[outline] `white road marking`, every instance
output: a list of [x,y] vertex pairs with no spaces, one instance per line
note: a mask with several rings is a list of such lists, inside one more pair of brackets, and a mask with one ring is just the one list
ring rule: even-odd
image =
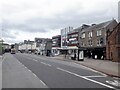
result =
[[86,77],[94,77],[92,78],[97,77],[107,77],[105,76],[83,76]]
[[57,68],[57,69],[68,73],[76,76],[84,79],[98,84],[106,87],[116,89],[113,87],[100,82],[93,80],[83,76],[81,76],[75,73],[62,69],[58,67]]
[[31,70],[27,70],[30,72],[31,72]]
[[39,61],[35,59],[31,59],[33,60],[37,62]]
[[[87,67],[82,65],[80,65],[82,67],[89,70],[94,72],[97,73],[101,74],[102,75],[107,77],[107,75],[103,73],[93,69]],[[78,65],[80,64],[75,63],[74,64]]]
[[42,62],[40,63],[46,65],[48,66],[50,66],[52,65]]
[[36,74],[35,74],[23,64],[19,61],[18,61],[24,68],[28,69],[28,71],[32,73],[35,77],[39,79],[41,83],[45,86],[47,86],[43,81],[38,78]]
[[46,86],[48,86],[44,83],[46,82],[44,82],[41,80],[40,80],[43,85]]
[[112,85],[120,87],[120,82],[119,82],[116,80],[112,81],[106,81],[106,83],[108,83]]

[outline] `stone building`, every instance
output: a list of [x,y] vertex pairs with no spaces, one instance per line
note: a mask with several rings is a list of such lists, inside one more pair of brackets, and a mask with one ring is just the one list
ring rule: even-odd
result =
[[108,59],[112,61],[116,61],[120,62],[120,22],[114,29],[114,30],[110,32],[109,30],[107,33],[107,39],[106,52],[106,59]]
[[83,30],[79,32],[79,47],[82,48],[83,48],[84,52],[84,54],[86,57],[100,59],[105,59],[106,55],[106,33],[108,30],[112,31],[113,29],[117,24],[116,20],[112,19],[114,20],[112,20],[98,24],[93,24],[89,27],[85,29],[83,29]]

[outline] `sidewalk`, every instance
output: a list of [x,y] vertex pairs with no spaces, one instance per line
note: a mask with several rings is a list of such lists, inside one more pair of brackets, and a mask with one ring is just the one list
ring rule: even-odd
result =
[[2,89],[2,56],[0,54],[0,89]]
[[117,77],[119,77],[120,79],[120,72],[119,71],[120,67],[120,63],[116,62],[114,62],[106,60],[98,60],[92,59],[84,58],[84,61],[80,61],[68,59],[68,57],[66,60],[64,56],[57,56],[55,57],[51,57],[55,59],[63,60],[67,61],[70,60],[78,64],[80,64],[93,69],[101,72],[106,74],[110,76]]

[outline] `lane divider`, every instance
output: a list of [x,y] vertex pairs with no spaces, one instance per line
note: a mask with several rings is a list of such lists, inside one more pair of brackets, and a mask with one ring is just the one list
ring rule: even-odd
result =
[[51,65],[43,62],[39,62],[42,64],[47,65],[45,66],[50,66],[51,68]]
[[89,81],[93,82],[106,87],[114,89],[116,88],[113,87],[100,82],[90,79],[84,76],[79,75],[77,74],[64,69],[57,67],[57,69],[68,73],[78,77],[81,78],[82,78]]
[[34,59],[31,60],[38,62],[38,60]]

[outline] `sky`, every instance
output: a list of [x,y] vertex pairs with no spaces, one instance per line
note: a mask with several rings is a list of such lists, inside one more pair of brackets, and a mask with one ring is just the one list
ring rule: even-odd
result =
[[80,27],[83,24],[95,24],[103,22],[114,19],[118,19],[118,1],[120,0],[0,0],[0,36],[5,42],[10,44],[15,43],[23,42],[25,40],[34,40],[35,37],[42,38],[52,38],[52,36],[58,35],[60,34],[60,30],[66,27],[71,26],[74,28]]

